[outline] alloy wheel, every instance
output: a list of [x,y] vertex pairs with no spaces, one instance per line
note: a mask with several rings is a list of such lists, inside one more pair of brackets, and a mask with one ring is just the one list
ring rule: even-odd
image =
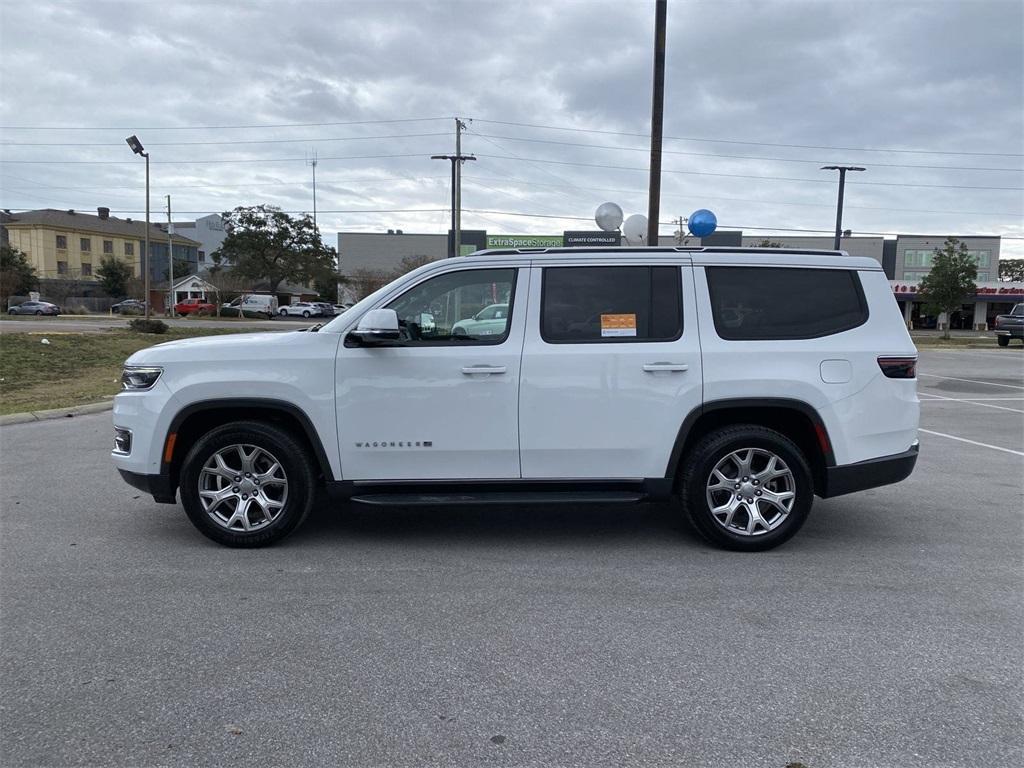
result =
[[214,522],[226,529],[238,532],[248,532],[260,530],[273,523],[280,517],[288,498],[288,478],[280,461],[266,449],[254,445],[233,444],[220,449],[211,455],[200,472],[198,482],[199,497],[205,511]]
[[790,514],[796,499],[796,486],[794,474],[781,457],[764,448],[743,448],[727,454],[715,465],[706,482],[706,501],[713,517],[718,524],[730,533],[743,536],[760,536],[778,528]]

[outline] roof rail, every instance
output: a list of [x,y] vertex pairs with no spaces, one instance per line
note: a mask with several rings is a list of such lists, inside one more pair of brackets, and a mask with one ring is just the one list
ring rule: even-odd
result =
[[732,253],[739,251],[747,253],[782,253],[802,255],[844,255],[844,251],[829,249],[778,248],[750,246],[585,246],[575,247],[555,246],[551,247],[482,249],[463,256],[494,255],[515,255],[573,253],[589,252],[610,253],[671,253],[675,252],[688,253],[702,252],[707,253],[723,252]]

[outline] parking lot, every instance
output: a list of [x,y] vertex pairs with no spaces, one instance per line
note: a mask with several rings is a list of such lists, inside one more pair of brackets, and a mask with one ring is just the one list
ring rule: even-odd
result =
[[197,533],[178,506],[160,505],[121,482],[109,460],[110,414],[3,427],[0,431],[0,676],[0,766],[298,765],[787,766],[1011,766],[1024,764],[1020,647],[1024,626],[1024,352],[1016,345],[1008,350],[923,350],[918,373],[922,408],[921,457],[914,475],[898,485],[816,503],[808,524],[788,545],[764,554],[735,554],[709,548],[665,506],[432,509],[401,512],[322,505],[302,530],[279,547],[254,551],[221,549]]

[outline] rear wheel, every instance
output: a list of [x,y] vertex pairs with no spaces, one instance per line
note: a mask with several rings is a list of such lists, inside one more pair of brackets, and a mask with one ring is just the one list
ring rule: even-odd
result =
[[755,425],[738,425],[716,431],[701,439],[686,456],[680,484],[684,508],[691,523],[709,542],[728,549],[744,551],[758,551],[770,549],[788,540],[801,528],[810,513],[814,490],[810,469],[800,449],[789,439],[776,431]]
[[42,310],[36,310],[34,314],[37,316],[41,316],[43,314]]
[[311,509],[315,493],[315,479],[312,460],[304,446],[290,433],[277,427],[257,422],[236,422],[216,428],[199,439],[186,456],[180,477],[181,499],[188,517],[200,532],[218,543],[233,547],[258,547],[272,544],[286,537],[302,523]]
[[997,344],[1001,347],[1005,347],[1009,346],[1010,337],[1006,336],[1001,336],[1003,335],[997,337]]

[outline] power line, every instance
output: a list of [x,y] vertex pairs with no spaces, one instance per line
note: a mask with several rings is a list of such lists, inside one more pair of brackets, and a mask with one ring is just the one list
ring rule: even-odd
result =
[[[552,140],[476,133],[471,134],[483,138],[495,138],[508,140],[597,149],[649,152],[649,148],[594,144],[578,142],[565,142]],[[662,154],[702,157],[801,163],[818,165],[832,162],[832,160],[825,160],[755,156],[745,156],[725,154],[662,150]],[[871,162],[871,168],[906,168],[940,170],[989,171],[1024,173],[1024,169],[1017,168],[970,167],[905,164],[895,164]]]
[[[834,209],[835,203],[811,203],[776,200],[778,199],[764,200],[721,196],[697,195],[683,195],[663,191],[661,196],[687,199],[710,200],[717,200],[765,205],[781,205],[815,207]],[[615,188],[583,187],[526,181],[514,178],[510,176],[505,179],[483,177],[465,176],[466,181],[477,183],[480,179],[500,183],[506,181],[525,186],[548,187],[564,186],[585,191],[644,195],[648,190],[636,188],[630,189]],[[865,206],[847,205],[848,209],[955,215],[1022,216],[1021,212],[976,211],[936,210],[897,208],[885,206]],[[487,185],[481,185],[491,189],[495,189]]]
[[[306,162],[306,157],[290,157],[286,158],[261,158],[227,159],[180,160],[160,161],[152,161],[153,165],[215,164],[236,163],[253,163]],[[65,165],[71,164],[88,165],[134,165],[134,161],[86,160],[16,160],[0,159],[0,163],[18,164]],[[404,154],[387,154],[348,156],[321,157],[320,160],[340,160],[424,157],[424,153],[408,153]]]
[[[767,181],[793,181],[797,182],[835,184],[833,179],[815,179],[773,176],[761,176],[666,169],[662,168],[662,173],[748,179]],[[880,186],[926,188],[966,189],[1008,191],[1024,191],[1024,187],[1004,187],[961,185],[921,184],[898,182],[849,182],[850,184]],[[492,155],[477,153],[479,157],[502,159],[516,159],[530,162],[607,169],[647,172],[646,168],[597,164],[496,155]]]
[[305,127],[327,127],[356,125],[389,124],[451,120],[450,116],[436,117],[323,122],[234,125],[178,126],[51,126],[0,126],[0,130],[12,130],[97,131],[153,131],[206,130],[261,129],[271,129]]
[[[166,147],[187,146],[212,146],[299,143],[376,140],[448,136],[448,132],[432,132],[426,133],[315,138],[244,140],[196,141],[172,142],[147,142],[147,146],[162,146]],[[37,147],[115,147],[123,151],[123,142],[0,142],[0,146]]]
[[[1024,153],[1003,153],[912,149],[894,148],[865,148],[834,146],[760,142],[725,139],[712,139],[700,137],[687,137],[665,136],[665,139],[684,141],[792,148],[805,149],[821,149],[845,151],[948,155],[1007,157],[1024,157]],[[649,134],[641,133],[572,127],[534,124],[473,118],[475,122],[531,128],[575,132],[650,138]]]

